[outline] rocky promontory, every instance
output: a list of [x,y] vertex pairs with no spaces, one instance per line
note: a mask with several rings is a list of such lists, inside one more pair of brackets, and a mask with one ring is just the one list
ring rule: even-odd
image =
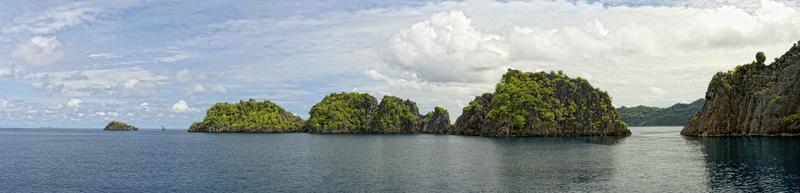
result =
[[433,111],[428,113],[422,117],[421,133],[436,134],[446,134],[450,126],[450,119],[448,111],[446,109],[436,106]]
[[276,104],[269,101],[258,102],[253,99],[236,103],[218,103],[213,106],[207,111],[206,116],[201,122],[196,122],[192,124],[188,131],[191,132],[210,132],[214,133],[231,132],[264,133],[274,133],[301,132],[304,124],[303,120],[299,117],[292,114]]
[[102,130],[107,131],[138,131],[138,128],[134,126],[128,124],[124,122],[118,121],[112,121],[107,124],[107,126]]
[[763,136],[796,135],[800,134],[800,41],[789,49],[790,50],[770,64],[765,65],[766,57],[762,52],[756,53],[756,60],[748,64],[739,66],[727,72],[720,72],[715,75],[710,82],[705,96],[706,102],[698,113],[690,119],[681,132],[682,135],[701,136]]
[[629,135],[630,132],[617,113],[607,93],[592,87],[587,80],[581,78],[573,79],[560,72],[541,72],[533,73],[510,69],[503,76],[501,82],[497,84],[494,93],[487,93],[477,97],[464,108],[462,115],[457,118],[455,126],[448,132],[452,134],[492,136],[568,136],[591,135],[609,136],[618,135]]

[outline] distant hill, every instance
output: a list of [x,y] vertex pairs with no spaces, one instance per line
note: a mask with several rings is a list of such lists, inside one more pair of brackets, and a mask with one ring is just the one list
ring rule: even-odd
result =
[[705,99],[701,98],[689,104],[679,103],[667,108],[651,107],[646,106],[626,107],[617,108],[617,111],[620,115],[623,121],[630,126],[683,126],[689,119],[693,115],[699,111],[705,103]]

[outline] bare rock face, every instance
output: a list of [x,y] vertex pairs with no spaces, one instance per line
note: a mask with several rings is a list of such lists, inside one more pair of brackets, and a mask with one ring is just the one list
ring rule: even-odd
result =
[[706,102],[698,114],[691,118],[681,132],[682,135],[701,136],[742,136],[759,135],[763,136],[786,135],[800,135],[800,41],[789,50],[789,51],[769,65],[764,65],[765,57],[760,51],[756,57],[756,61],[749,64],[739,66],[730,71],[717,73],[710,82],[705,96]]
[[488,93],[478,97],[464,108],[461,116],[457,119],[454,127],[449,130],[450,134],[491,136],[568,136],[591,135],[607,136],[616,135],[626,136],[631,133],[622,121],[611,103],[610,97],[604,92],[592,87],[585,79],[576,79],[570,78],[560,72],[540,72],[534,73],[515,70],[509,70],[498,84],[494,93]]
[[441,107],[435,107],[433,112],[427,113],[422,119],[421,133],[434,134],[446,134],[450,125],[449,114],[447,110]]

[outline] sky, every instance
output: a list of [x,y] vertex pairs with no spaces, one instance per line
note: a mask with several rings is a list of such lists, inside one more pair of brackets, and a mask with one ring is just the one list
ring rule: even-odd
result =
[[715,1],[661,0],[534,1],[494,0],[459,1],[361,0],[333,1],[301,0],[287,1],[49,1],[0,0],[0,127],[45,127],[102,128],[109,120],[122,120],[144,128],[186,128],[194,121],[201,120],[210,106],[218,102],[234,102],[249,98],[272,101],[306,119],[309,109],[326,95],[335,92],[366,92],[379,99],[386,94],[416,101],[423,114],[437,106],[448,108],[453,121],[469,101],[482,93],[490,92],[508,68],[530,71],[562,71],[572,77],[584,77],[595,87],[608,92],[615,106],[664,106],[701,99],[713,74],[753,61],[756,51],[764,51],[769,59],[778,57],[800,39],[800,3],[776,0]]

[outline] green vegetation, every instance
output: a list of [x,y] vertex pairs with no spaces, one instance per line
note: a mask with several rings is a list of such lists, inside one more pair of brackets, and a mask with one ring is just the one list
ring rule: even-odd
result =
[[[488,121],[509,126],[513,130],[530,130],[565,127],[591,129],[599,129],[610,124],[624,127],[624,123],[619,119],[607,94],[590,86],[587,80],[580,78],[572,79],[560,72],[553,72],[547,73],[543,72],[533,73],[509,69],[496,86],[495,94],[490,103],[491,107],[487,116]],[[479,103],[472,102],[464,109],[482,108]],[[575,121],[585,121],[591,121],[589,126],[581,126]],[[592,119],[587,117],[597,117]]]
[[253,99],[236,103],[218,103],[213,106],[207,111],[205,119],[201,122],[197,122],[192,124],[189,131],[220,132],[293,132],[300,131],[303,126],[303,119],[288,112],[278,105],[268,101],[258,102]]
[[623,121],[630,126],[682,126],[686,121],[696,117],[695,114],[701,109],[705,102],[705,99],[700,99],[688,104],[679,103],[667,108],[650,107],[646,106],[624,107],[618,108],[617,111],[620,115]]
[[310,132],[321,133],[352,133],[367,132],[372,113],[378,109],[377,100],[373,97],[365,93],[334,93],[325,97],[323,100],[312,107],[309,113],[310,117],[307,123],[307,126]]
[[137,131],[138,129],[137,127],[130,125],[124,122],[118,121],[112,121],[107,124],[107,125],[104,129],[104,130],[109,131]]
[[756,57],[757,64],[758,63],[763,64],[765,62],[766,58],[765,54],[762,52],[757,52]]
[[792,122],[800,120],[800,112],[792,114],[791,114],[785,117],[784,116],[784,120],[788,122]]
[[773,104],[779,101],[782,97],[781,95],[777,95],[775,96],[771,99],[768,102],[769,105]]
[[419,128],[421,116],[420,116],[415,103],[409,100],[404,100],[397,97],[387,95],[383,97],[379,106],[378,110],[372,120],[371,126],[372,132],[377,132],[396,133],[400,132],[409,133],[414,133]]

